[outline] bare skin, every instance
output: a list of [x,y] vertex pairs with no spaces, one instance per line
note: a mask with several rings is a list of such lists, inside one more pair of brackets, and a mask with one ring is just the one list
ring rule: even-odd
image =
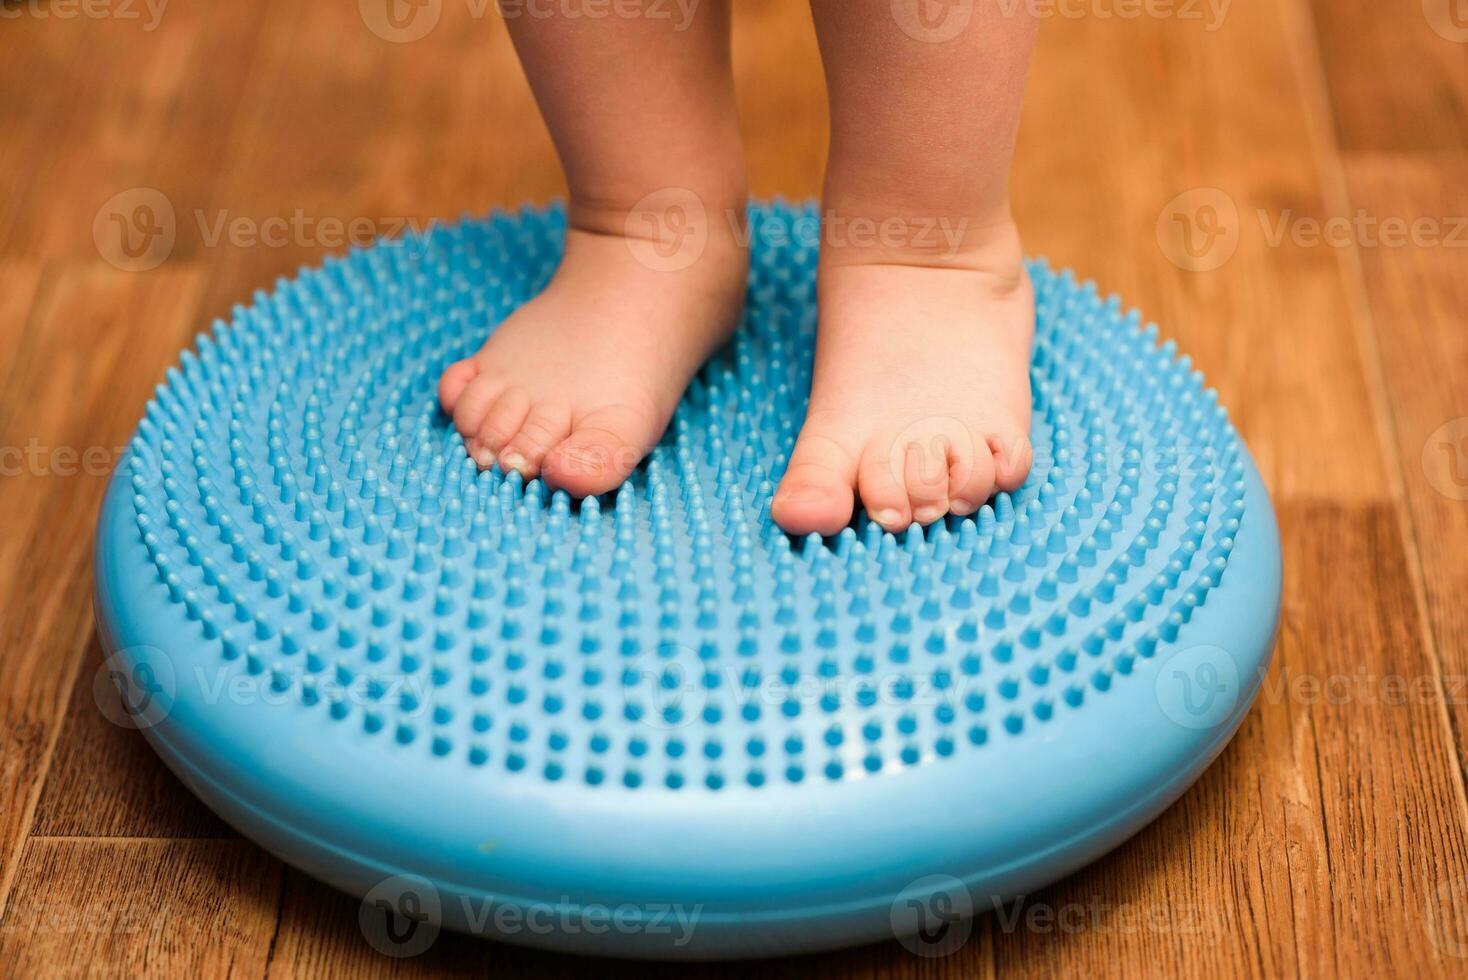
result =
[[814,379],[807,417],[772,507],[776,520],[790,532],[834,534],[850,522],[857,493],[872,519],[890,531],[933,522],[947,513],[971,514],[999,488],[1012,491],[1022,484],[1031,466],[1029,361],[1035,301],[1013,237],[1008,258],[971,257],[966,264],[931,265],[881,262],[824,265],[818,275],[821,310]]
[[475,461],[485,469],[498,462],[504,471],[518,470],[527,478],[540,475],[577,496],[595,495],[618,486],[660,438],[688,381],[729,334],[738,319],[746,273],[744,253],[730,241],[708,246],[728,254],[675,272],[653,269],[640,262],[625,235],[571,228],[562,264],[546,289],[507,319],[474,356],[451,366],[440,379],[439,394]]
[[[1008,206],[1007,182],[1034,22],[1022,4],[1011,15],[980,1],[961,30],[944,32],[943,17],[901,18],[891,0],[811,0],[831,94],[832,142],[823,206],[817,355],[808,415],[773,503],[773,517],[790,533],[835,533],[850,522],[857,500],[890,531],[978,509],[997,489],[1017,489],[1030,470],[1028,370],[1035,304]],[[649,19],[548,17],[510,21],[515,42],[568,175],[571,226],[565,258],[548,288],[501,325],[477,354],[448,368],[439,395],[477,462],[540,476],[578,496],[613,490],[658,440],[692,374],[727,337],[739,315],[748,263],[738,229],[745,193],[728,57],[729,0],[701,3],[683,31]]]
[[[857,495],[871,517],[889,531],[975,511],[998,489],[1015,490],[1027,476],[1031,464],[1029,363],[1035,304],[1008,204],[1008,179],[1034,22],[1027,14],[1004,15],[998,5],[976,3],[968,26],[942,41],[896,21],[887,0],[811,0],[831,97],[832,139],[823,203],[827,227],[820,254],[817,357],[808,415],[773,503],[775,520],[790,532],[834,534],[849,522]],[[836,221],[851,229],[860,218],[892,232],[884,236],[837,235]]]
[[683,391],[702,363],[726,340],[738,320],[748,271],[741,231],[746,193],[728,53],[728,0],[700,3],[686,22],[633,18],[518,17],[506,21],[562,161],[570,189],[568,242],[561,264],[545,291],[498,326],[479,353],[448,368],[440,380],[439,397],[477,463],[545,478],[579,497],[618,487],[660,438]]

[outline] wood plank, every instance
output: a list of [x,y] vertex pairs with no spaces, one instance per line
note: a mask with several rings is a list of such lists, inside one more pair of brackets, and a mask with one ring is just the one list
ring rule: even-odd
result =
[[[1091,17],[1046,19],[1042,26],[1022,124],[1013,182],[1014,206],[1027,248],[1102,284],[1157,322],[1205,374],[1246,439],[1272,492],[1287,499],[1387,500],[1386,478],[1340,266],[1332,250],[1304,247],[1289,237],[1275,244],[1272,233],[1280,214],[1323,215],[1322,181],[1281,8],[1275,4],[1233,4],[1220,28],[1210,33],[1202,22],[1146,17],[1125,24]],[[1240,96],[1245,92],[1269,92],[1267,99]]]
[[[85,17],[13,17],[0,34],[0,73],[36,98],[5,100],[6,147],[23,154],[13,169],[26,177],[5,227],[10,252],[48,256],[51,261],[6,265],[0,345],[8,378],[0,408],[4,445],[24,451],[26,472],[0,490],[0,500],[27,534],[7,534],[0,546],[0,594],[20,614],[8,618],[3,631],[14,683],[0,713],[0,760],[7,800],[0,826],[0,907],[4,902],[21,831],[29,823],[67,701],[91,708],[79,722],[99,722],[89,691],[71,691],[77,665],[90,638],[90,531],[106,475],[153,385],[191,332],[200,277],[177,264],[135,273],[110,238],[109,212],[131,221],[131,204],[148,201],[149,187],[161,184],[180,208],[211,181],[223,143],[210,134],[232,118],[232,101],[249,62],[252,6],[209,2],[166,11],[153,30],[125,22],[98,24]],[[117,780],[141,803],[143,787],[176,785],[142,754],[138,735],[103,741],[106,752],[143,762],[148,778],[97,767],[98,756],[85,741],[63,743],[62,773]],[[99,806],[90,779],[52,786],[47,810],[86,819],[44,821],[54,830],[121,831],[127,806],[110,796]],[[48,270],[39,290],[14,279],[12,269]],[[209,833],[221,830],[181,806],[177,816]],[[33,78],[66,76],[67,86],[34,86]],[[24,332],[16,306],[25,296]]]
[[0,445],[25,448],[25,466],[20,475],[0,481],[0,509],[18,532],[4,536],[5,570],[0,606],[13,612],[0,619],[0,647],[6,667],[6,683],[0,686],[0,782],[7,804],[0,808],[0,909],[3,905],[79,665],[93,630],[90,607],[92,527],[108,472],[158,377],[158,371],[188,335],[199,284],[196,271],[181,267],[135,276],[96,261],[60,270],[29,318],[11,366],[11,381],[0,395]]
[[[229,149],[224,139],[249,66],[260,7],[209,1],[167,6],[153,29],[128,21],[101,23],[87,17],[8,17],[0,37],[0,64],[7,64],[9,89],[28,92],[26,99],[9,99],[14,127],[1,123],[18,156],[10,170],[17,187],[0,207],[0,248],[13,255],[95,258],[94,219],[100,212],[130,207],[144,190],[165,197],[178,217],[197,205]],[[181,221],[177,257],[187,258],[193,242]],[[66,85],[37,87],[34,77],[66,78]],[[57,91],[31,98],[43,88]]]
[[[1352,157],[1346,165],[1352,203],[1373,223],[1371,235],[1356,250],[1364,275],[1371,316],[1392,407],[1392,418],[1432,633],[1448,682],[1459,685],[1468,674],[1468,564],[1463,561],[1468,549],[1468,338],[1462,317],[1468,308],[1468,261],[1468,157],[1457,153],[1410,158],[1374,155]],[[1449,700],[1458,738],[1460,766],[1468,751],[1468,689]]]
[[[43,263],[12,260],[0,263],[0,366],[0,379],[4,385],[4,390],[9,390],[23,381],[17,366],[17,357],[35,302],[42,288],[44,269]],[[5,476],[19,476],[16,470],[20,463],[11,453],[3,462]],[[0,398],[0,431],[5,431],[5,400]],[[13,568],[10,563],[0,560],[0,577],[5,575]],[[0,559],[4,556],[5,540],[0,538]]]
[[[75,116],[86,111],[86,93],[82,91],[86,53],[66,31],[48,31],[36,18],[22,18],[19,22],[7,20],[0,34],[0,83],[8,93],[25,92],[27,97],[0,99],[0,128],[7,136],[0,144],[0,256],[39,258],[33,239],[41,234],[42,210],[36,203],[41,199],[37,188],[44,175],[64,153],[68,124]],[[36,78],[67,79],[69,84],[35,85]]]
[[282,866],[249,843],[218,841],[77,841],[39,838],[28,843],[18,887],[0,922],[0,961],[8,975],[18,977],[135,976],[213,976],[264,977],[269,947],[276,923]]
[[829,118],[824,79],[808,4],[776,0],[742,0],[735,5],[732,60],[751,194],[763,197],[781,195],[789,199],[820,198],[827,151]]
[[[188,233],[207,257],[211,275],[202,310],[206,317],[227,316],[232,306],[281,277],[348,247],[340,226],[351,229],[350,244],[488,210],[493,205],[545,200],[564,194],[564,184],[550,141],[493,4],[482,17],[477,4],[443,4],[433,30],[419,40],[398,44],[370,31],[357,10],[287,2],[272,3],[245,99],[249,107],[229,136],[230,152],[213,198],[187,215]],[[256,240],[256,232],[268,232],[270,241]]]
[[1419,153],[1445,150],[1468,151],[1468,12],[1458,0],[1398,0],[1394,2],[1352,3],[1310,0],[1342,151]]
[[[105,653],[94,635],[84,657],[31,828],[32,835],[67,837],[233,838],[239,836],[182,785],[136,729],[113,722],[128,717],[115,699],[116,689],[107,678],[96,676],[106,670]],[[99,691],[110,703],[98,705]]]
[[[427,977],[451,975],[487,974],[496,948],[475,938],[444,931],[437,934],[426,949],[412,955],[388,956],[370,945],[359,919],[361,902],[293,870],[286,869],[277,932],[271,953],[268,971],[272,980],[334,976],[367,977]],[[495,977],[504,975],[499,969],[493,970]]]
[[[34,755],[44,751],[48,738],[44,712],[35,710],[37,706],[0,703],[0,912],[15,869],[15,861],[29,822],[29,803],[42,775]],[[3,391],[19,391],[23,376],[17,368],[17,353],[21,347],[41,283],[41,266],[8,261],[0,266],[0,348],[5,352],[6,376]],[[23,593],[18,583],[24,574],[21,563],[25,543],[21,534],[0,534],[0,596],[17,602]],[[0,479],[0,494],[6,484],[14,484],[26,476],[28,462],[14,451],[24,451],[24,444],[11,437],[7,417],[10,400],[0,396],[0,446],[6,447],[5,476]],[[33,692],[23,689],[19,677],[11,677],[7,686],[17,700],[29,699]],[[0,643],[0,652],[9,649]]]
[[1468,873],[1468,833],[1452,763],[1453,746],[1441,722],[1443,689],[1424,647],[1397,516],[1390,505],[1283,504],[1280,510],[1286,574],[1284,617],[1277,653],[1259,700],[1232,744],[1198,784],[1157,822],[1103,861],[1033,897],[1030,902],[1059,911],[1110,905],[1111,913],[1087,918],[1073,931],[995,930],[1000,976],[1125,976],[1145,968],[1167,976],[1459,976],[1468,930],[1468,891],[1459,887]]

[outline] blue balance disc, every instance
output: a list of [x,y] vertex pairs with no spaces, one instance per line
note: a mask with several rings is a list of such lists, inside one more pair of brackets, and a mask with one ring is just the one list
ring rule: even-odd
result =
[[618,492],[577,503],[537,482],[477,470],[435,399],[437,376],[546,282],[559,256],[566,218],[559,208],[493,215],[334,259],[233,310],[159,386],[103,505],[96,552],[98,621],[132,716],[179,778],[240,831],[308,873],[365,898],[363,928],[381,911],[386,943],[417,942],[441,925],[558,950],[670,958],[784,954],[900,936],[916,945],[962,941],[966,914],[1038,888],[1112,849],[1174,801],[1222,749],[1246,712],[1268,662],[1281,594],[1280,548],[1272,509],[1250,456],[1201,376],[1115,299],[1037,262],[1038,333],[1033,365],[1035,465],[1026,485],[974,514],[891,535],[861,516],[836,538],[790,539],[770,521],[770,501],[804,415],[814,339],[815,252],[781,229],[814,212],[776,204],[752,209],[755,247],[747,313],[734,341],[694,380],[660,446]]

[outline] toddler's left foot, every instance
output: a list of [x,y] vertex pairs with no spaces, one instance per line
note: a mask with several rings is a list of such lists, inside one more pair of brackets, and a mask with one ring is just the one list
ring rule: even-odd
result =
[[979,509],[997,489],[1017,490],[1031,466],[1029,365],[1034,324],[1033,294],[1014,227],[1006,224],[977,249],[950,260],[934,258],[911,264],[889,257],[823,256],[819,284],[821,306],[814,380],[807,418],[773,503],[773,517],[787,532],[835,534],[849,523],[858,493],[869,515],[888,531],[900,531],[914,522],[928,524],[950,512],[964,516]]

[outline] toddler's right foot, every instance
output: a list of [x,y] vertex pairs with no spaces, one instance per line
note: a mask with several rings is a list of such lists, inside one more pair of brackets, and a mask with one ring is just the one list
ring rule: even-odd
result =
[[450,366],[440,380],[439,397],[477,464],[519,470],[527,479],[543,473],[550,484],[578,497],[606,492],[620,485],[660,438],[685,388],[704,361],[727,339],[738,319],[746,286],[747,253],[724,214],[711,211],[693,219],[708,224],[706,244],[700,228],[626,219],[626,211],[569,229],[564,258],[548,287],[499,326],[475,355]]

